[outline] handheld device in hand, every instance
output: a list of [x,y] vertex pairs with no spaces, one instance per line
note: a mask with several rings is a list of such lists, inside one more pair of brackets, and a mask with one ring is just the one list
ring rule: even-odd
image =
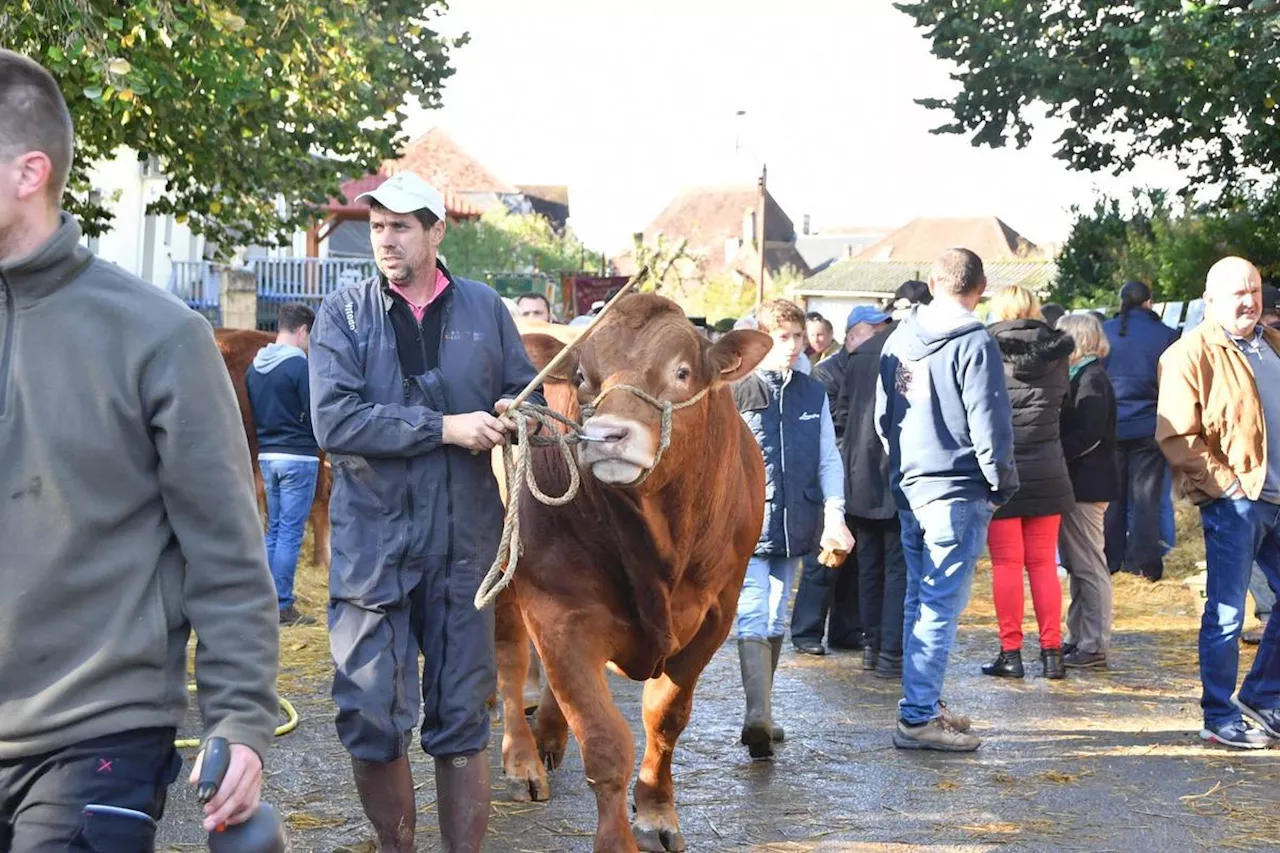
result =
[[[289,846],[282,823],[271,805],[263,801],[247,822],[230,826],[220,826],[209,833],[208,846],[212,853],[287,853]],[[201,804],[207,804],[216,794],[229,768],[231,752],[229,743],[225,739],[214,737],[207,742],[197,785],[197,796]]]

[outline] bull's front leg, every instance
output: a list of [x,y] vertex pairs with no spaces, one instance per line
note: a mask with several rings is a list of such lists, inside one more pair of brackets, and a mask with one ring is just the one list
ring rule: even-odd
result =
[[[546,677],[580,746],[586,778],[597,799],[598,823],[593,853],[639,853],[628,819],[627,794],[634,761],[634,742],[628,724],[614,703],[605,678],[605,661],[598,650],[570,639],[542,635],[537,638]],[[601,626],[583,625],[579,619],[574,620],[575,636],[607,636],[604,632],[612,621],[611,617]]]
[[495,637],[498,671],[498,687],[503,706],[502,760],[511,800],[521,802],[548,800],[550,795],[549,781],[539,754],[539,750],[525,714],[524,685],[530,662],[530,643],[514,592],[509,589],[499,595],[495,604]]
[[643,715],[646,732],[646,747],[634,793],[635,806],[634,833],[640,850],[655,853],[677,853],[686,849],[675,806],[672,767],[674,748],[690,718],[697,679],[726,637],[729,629],[728,613],[732,613],[737,597],[727,594],[719,605],[708,613],[699,632],[685,648],[668,660],[664,675],[646,682],[643,697]]

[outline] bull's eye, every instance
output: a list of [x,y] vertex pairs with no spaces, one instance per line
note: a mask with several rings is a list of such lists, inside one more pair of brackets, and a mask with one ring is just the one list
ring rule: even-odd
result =
[[680,366],[675,373],[678,380],[684,382],[689,380],[691,376],[691,369],[687,366]]

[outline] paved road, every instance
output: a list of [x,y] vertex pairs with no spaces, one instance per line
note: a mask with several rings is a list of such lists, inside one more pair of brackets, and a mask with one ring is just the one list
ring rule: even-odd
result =
[[[997,647],[981,580],[953,659],[947,697],[956,709],[971,714],[986,744],[973,756],[897,752],[888,743],[898,688],[861,671],[857,654],[810,658],[784,653],[776,685],[775,712],[789,734],[773,764],[751,764],[737,742],[742,696],[733,641],[719,652],[701,682],[692,720],[677,752],[677,802],[690,851],[1083,851],[1280,850],[1280,819],[1273,808],[1280,785],[1280,751],[1243,754],[1205,747],[1199,740],[1198,682],[1194,666],[1195,603],[1136,605],[1139,626],[1117,632],[1111,670],[1075,674],[1063,683],[1031,678],[1017,684],[982,677],[977,668]],[[267,796],[290,816],[296,851],[370,850],[345,758],[334,737],[325,686],[318,682],[310,696],[294,697],[303,718],[297,732],[279,741],[269,761]],[[552,777],[553,801],[546,805],[508,803],[497,764],[501,727],[494,724],[495,798],[488,851],[590,851],[596,813],[573,741],[566,762]],[[175,788],[161,849],[198,849],[195,809],[188,791]],[[418,756],[421,851],[438,850],[429,763]],[[614,694],[639,735],[639,686],[613,678]]]

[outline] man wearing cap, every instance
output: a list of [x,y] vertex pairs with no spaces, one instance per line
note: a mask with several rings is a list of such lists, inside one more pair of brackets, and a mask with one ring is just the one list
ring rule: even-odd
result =
[[[479,851],[487,825],[490,792],[488,700],[496,685],[493,611],[474,609],[473,598],[493,559],[501,533],[503,509],[487,450],[504,443],[515,423],[496,415],[535,375],[513,320],[498,294],[486,285],[452,276],[436,255],[445,231],[445,207],[439,191],[407,171],[356,198],[369,202],[371,239],[380,275],[330,294],[320,308],[311,341],[311,394],[315,434],[334,468],[329,623],[336,672],[333,689],[339,738],[351,755],[357,791],[383,851],[414,851],[416,805],[408,757],[408,742],[422,706],[421,746],[435,761],[437,811],[444,851]],[[421,692],[416,664],[424,656]]]
[[[932,302],[927,283],[909,280],[898,288],[890,305],[894,313],[889,318],[869,306],[858,306],[848,322],[855,345],[848,358],[835,409],[845,431],[842,447],[846,488],[846,508],[850,529],[855,531],[858,599],[865,640],[863,667],[888,680],[901,677],[906,569],[896,503],[890,490],[888,459],[876,432],[874,413],[881,355],[889,334],[914,307]],[[869,328],[869,337],[862,338],[861,326]]]

